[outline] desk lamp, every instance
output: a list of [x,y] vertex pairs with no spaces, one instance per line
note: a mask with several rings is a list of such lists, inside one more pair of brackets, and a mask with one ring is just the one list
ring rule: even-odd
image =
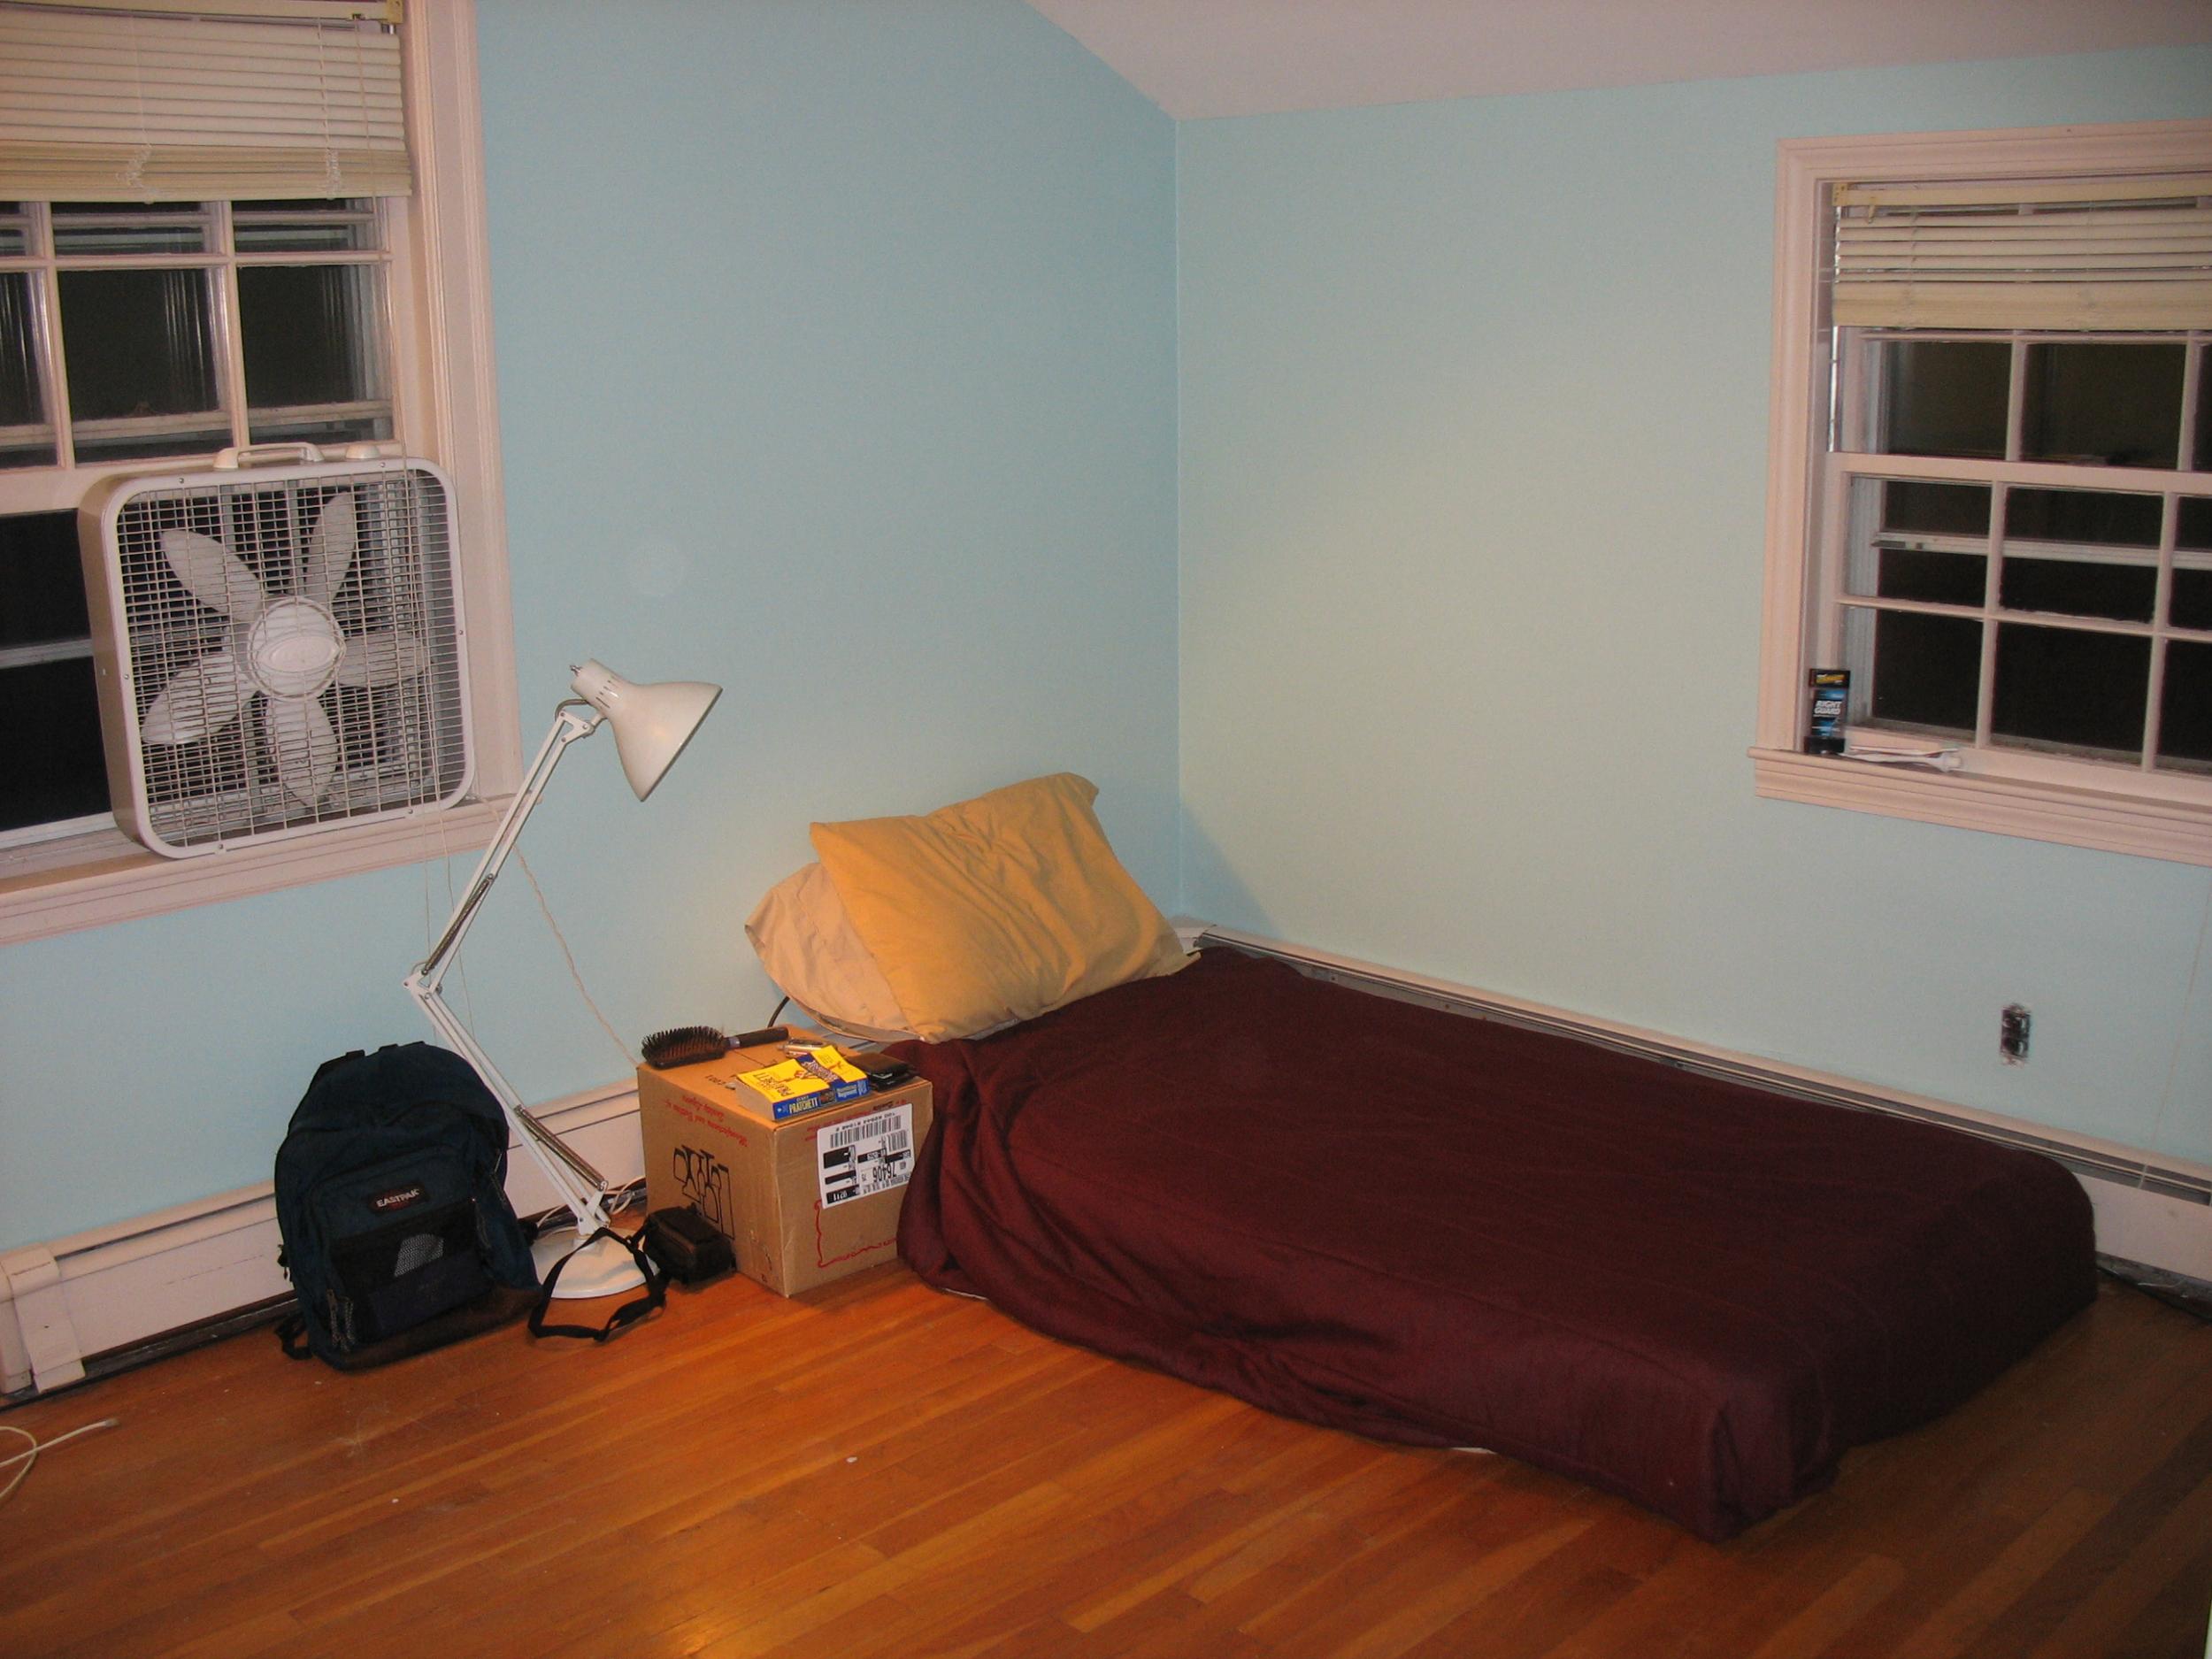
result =
[[533,1114],[442,997],[441,985],[485,898],[567,747],[605,725],[612,730],[621,766],[637,799],[645,800],[687,744],[721,693],[718,686],[686,680],[638,686],[613,673],[594,659],[572,669],[572,690],[577,695],[557,704],[555,723],[512,801],[464,895],[428,956],[405,978],[404,985],[442,1040],[467,1061],[498,1100],[521,1144],[533,1156],[573,1217],[572,1225],[543,1231],[533,1248],[541,1280],[564,1258],[575,1256],[559,1279],[555,1294],[563,1299],[614,1294],[643,1282],[630,1251],[611,1239],[588,1242],[607,1224],[605,1178]]

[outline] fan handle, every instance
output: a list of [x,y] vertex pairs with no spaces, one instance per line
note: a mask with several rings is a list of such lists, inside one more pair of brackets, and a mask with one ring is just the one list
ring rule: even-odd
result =
[[314,465],[323,459],[322,453],[315,445],[303,442],[283,442],[225,448],[214,457],[211,465],[218,470],[237,470],[243,467],[283,463]]

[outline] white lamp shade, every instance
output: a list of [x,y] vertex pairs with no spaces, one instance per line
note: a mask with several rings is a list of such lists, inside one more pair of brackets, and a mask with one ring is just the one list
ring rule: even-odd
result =
[[573,669],[572,690],[603,716],[612,731],[621,764],[636,797],[641,801],[648,796],[690,740],[721,693],[721,687],[704,682],[674,681],[640,685],[628,681],[593,659]]

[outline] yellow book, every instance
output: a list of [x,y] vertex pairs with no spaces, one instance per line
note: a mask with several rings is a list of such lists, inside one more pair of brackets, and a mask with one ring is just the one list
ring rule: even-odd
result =
[[775,1064],[739,1074],[737,1081],[766,1102],[773,1118],[780,1119],[808,1110],[858,1098],[870,1092],[865,1075],[830,1044],[810,1048],[804,1057],[793,1057]]

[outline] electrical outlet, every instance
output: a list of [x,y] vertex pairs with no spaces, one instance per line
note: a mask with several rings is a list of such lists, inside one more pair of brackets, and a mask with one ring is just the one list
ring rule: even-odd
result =
[[2032,1020],[2031,1010],[2019,1003],[2007,1005],[2001,1012],[2000,1053],[2007,1064],[2024,1064],[2028,1061]]

